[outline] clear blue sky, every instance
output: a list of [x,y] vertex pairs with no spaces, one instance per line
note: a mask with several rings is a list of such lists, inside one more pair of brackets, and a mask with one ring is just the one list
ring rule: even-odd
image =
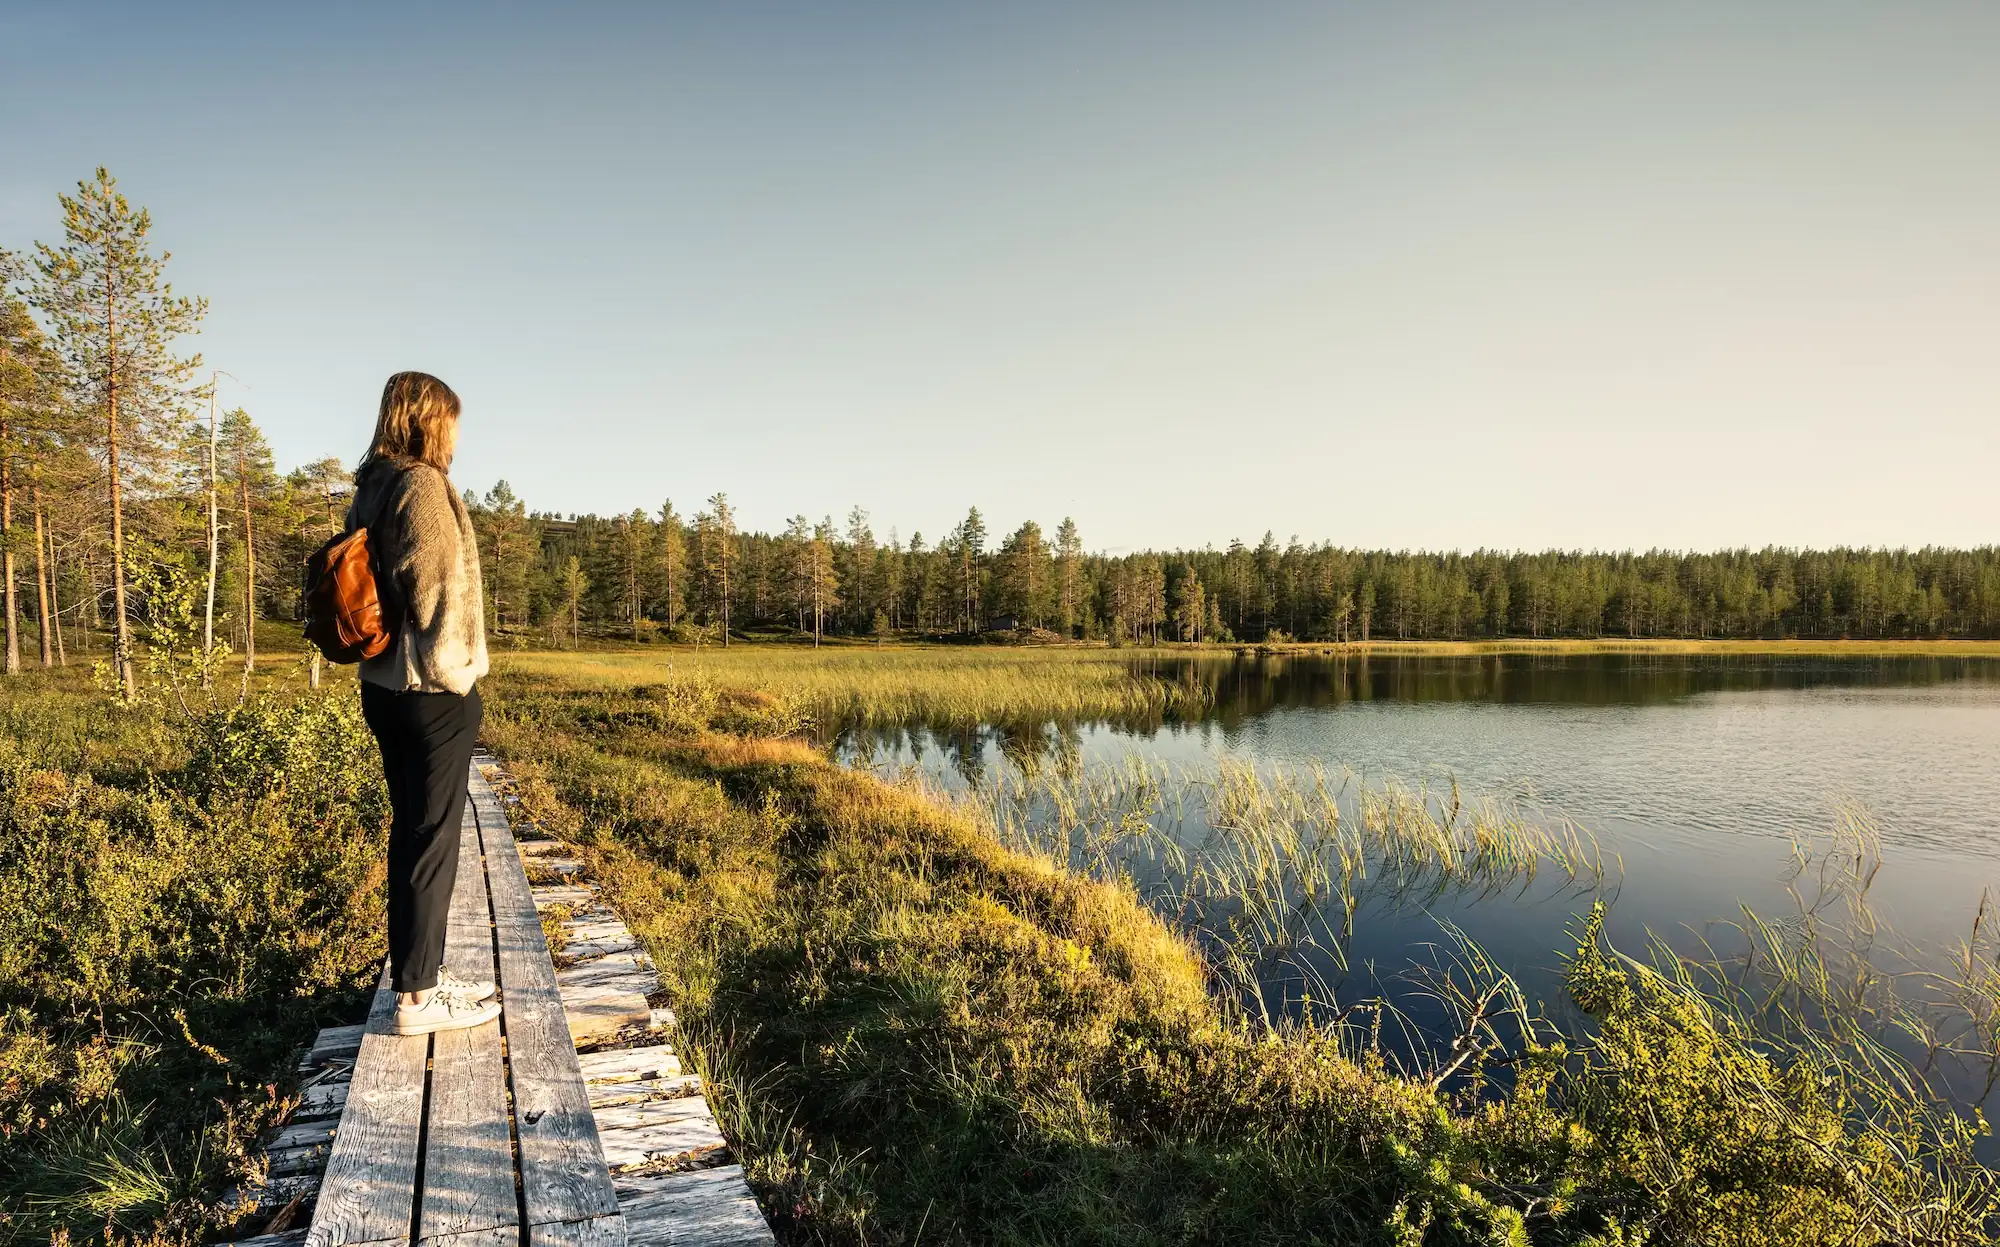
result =
[[1396,547],[1990,543],[2000,532],[1993,488],[2000,405],[2000,4],[1427,5],[909,4],[540,5],[506,17],[467,7],[12,3],[0,8],[0,246],[57,234],[56,196],[102,162],[153,215],[178,288],[212,300],[200,349],[252,387],[231,392],[267,427],[281,463],[360,452],[383,376],[409,366],[442,374],[467,400],[459,481],[482,491],[503,476],[540,509],[614,511],[729,492],[750,526],[866,505],[878,526],[935,535],[977,502],[995,528],[1074,515],[1094,549],[1300,537]]

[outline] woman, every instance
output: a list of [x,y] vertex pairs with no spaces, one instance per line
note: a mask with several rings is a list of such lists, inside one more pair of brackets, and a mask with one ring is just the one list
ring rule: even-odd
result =
[[483,711],[476,683],[487,670],[479,557],[469,514],[447,475],[457,442],[460,401],[437,377],[405,371],[388,378],[372,443],[358,470],[346,528],[367,527],[379,594],[395,641],[381,655],[360,664],[362,711],[381,751],[393,812],[388,852],[388,925],[392,986],[399,996],[394,1029],[400,1034],[422,1034],[479,1025],[500,1015],[493,982],[458,979],[441,962],[457,867],[461,822],[468,795],[468,771]]

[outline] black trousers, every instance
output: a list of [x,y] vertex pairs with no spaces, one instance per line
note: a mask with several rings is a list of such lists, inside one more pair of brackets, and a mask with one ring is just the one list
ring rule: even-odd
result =
[[397,992],[424,992],[437,984],[458,863],[461,823],[468,796],[468,771],[483,714],[477,687],[463,696],[451,693],[400,692],[362,681],[361,690],[364,718],[380,746],[393,813],[387,856],[387,913],[392,985]]

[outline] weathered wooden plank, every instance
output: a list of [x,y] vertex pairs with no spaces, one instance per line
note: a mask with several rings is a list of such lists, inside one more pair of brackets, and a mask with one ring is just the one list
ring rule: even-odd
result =
[[663,1044],[586,1054],[578,1058],[580,1071],[587,1082],[607,1082],[669,1077],[680,1072],[680,1060],[670,1046]]
[[583,942],[621,938],[630,938],[630,934],[623,920],[614,915],[588,920],[576,919],[567,924],[565,930],[566,937],[572,942]]
[[[417,1247],[519,1247],[520,1233],[517,1223],[497,1227],[419,1238]],[[428,1180],[425,1188],[428,1194]]]
[[621,1178],[614,1183],[627,1219],[631,1247],[767,1247],[775,1241],[738,1164],[715,1168]]
[[[594,892],[586,887],[571,885],[551,885],[533,888],[532,893],[533,903],[540,908],[558,904],[578,907],[590,904],[594,898]],[[498,811],[493,811],[493,817],[503,817]],[[525,871],[522,878],[525,884]]]
[[282,1149],[331,1144],[335,1132],[335,1122],[330,1119],[308,1122],[294,1122],[277,1130],[264,1144],[265,1150],[274,1152]]
[[627,1247],[628,1239],[626,1221],[620,1213],[579,1221],[550,1223],[532,1226],[528,1238],[528,1247]]
[[622,991],[637,991],[642,996],[658,988],[658,978],[650,960],[641,953],[628,952],[605,955],[558,971],[556,977],[558,987],[567,990],[580,990],[600,986]]
[[642,1102],[648,1100],[701,1095],[700,1077],[692,1074],[682,1074],[666,1078],[624,1082],[588,1084],[589,1100],[594,1112],[605,1108]]
[[650,1012],[643,995],[633,992],[597,992],[586,994],[566,994],[561,998],[565,1011],[565,1025],[573,1048],[611,1039],[629,1027],[646,1025],[650,1019]]
[[[418,1237],[424,1243],[463,1242],[464,1247],[483,1247],[483,1236],[500,1229],[518,1240],[519,1217],[500,1030],[496,1022],[440,1033],[434,1037]],[[468,801],[462,825],[459,861],[446,939],[445,961],[462,979],[490,978],[497,972],[479,825]]]
[[326,1028],[320,1031],[298,1066],[302,1072],[313,1070],[337,1060],[350,1060],[356,1055],[366,1023]]
[[703,1097],[676,1097],[668,1099],[649,1101],[631,1105],[606,1108],[596,1114],[601,1138],[621,1130],[647,1129],[665,1122],[698,1119],[713,1123],[713,1114]]
[[704,1100],[699,1095],[604,1108],[598,1112],[599,1134],[606,1164],[614,1170],[702,1153],[726,1147],[726,1142]]
[[222,1203],[227,1207],[246,1201],[255,1214],[266,1214],[279,1210],[296,1197],[311,1200],[318,1191],[323,1177],[319,1172],[294,1176],[272,1177],[257,1187],[236,1187],[225,1193]]
[[300,1092],[300,1105],[293,1111],[292,1122],[301,1122],[331,1117],[337,1118],[344,1107],[349,1085],[345,1080],[335,1081],[329,1080],[303,1087]]
[[331,1149],[330,1142],[321,1144],[268,1149],[265,1153],[268,1175],[274,1178],[295,1176],[309,1173],[318,1174],[323,1171]]
[[529,1227],[615,1216],[617,1211],[551,960],[524,871],[504,815],[484,777],[474,773],[472,785],[473,802],[486,854],[493,905],[523,1199]]
[[646,995],[658,989],[658,977],[642,954],[611,954],[557,971],[557,981],[567,1013],[573,1042],[579,1046],[607,1039],[628,1027],[647,1025],[652,1018]]
[[596,959],[613,955],[630,955],[640,951],[640,944],[629,935],[620,938],[580,941],[572,935],[562,946],[561,953],[564,963],[559,969],[559,973],[572,966],[584,964]]
[[345,1244],[406,1241],[409,1234],[430,1037],[393,1034],[395,998],[385,969],[360,1044],[339,1129],[331,1150],[307,1240],[308,1247],[341,1247]]

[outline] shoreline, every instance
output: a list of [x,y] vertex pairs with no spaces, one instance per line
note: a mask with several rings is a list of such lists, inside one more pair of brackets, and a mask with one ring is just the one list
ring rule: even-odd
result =
[[1468,641],[1405,640],[1338,643],[1308,642],[1197,644],[1161,647],[1161,653],[1228,653],[1239,656],[1361,656],[1472,657],[1502,655],[1580,655],[1609,654],[1741,656],[1909,657],[2000,658],[2000,640],[1746,639],[1500,638]]

